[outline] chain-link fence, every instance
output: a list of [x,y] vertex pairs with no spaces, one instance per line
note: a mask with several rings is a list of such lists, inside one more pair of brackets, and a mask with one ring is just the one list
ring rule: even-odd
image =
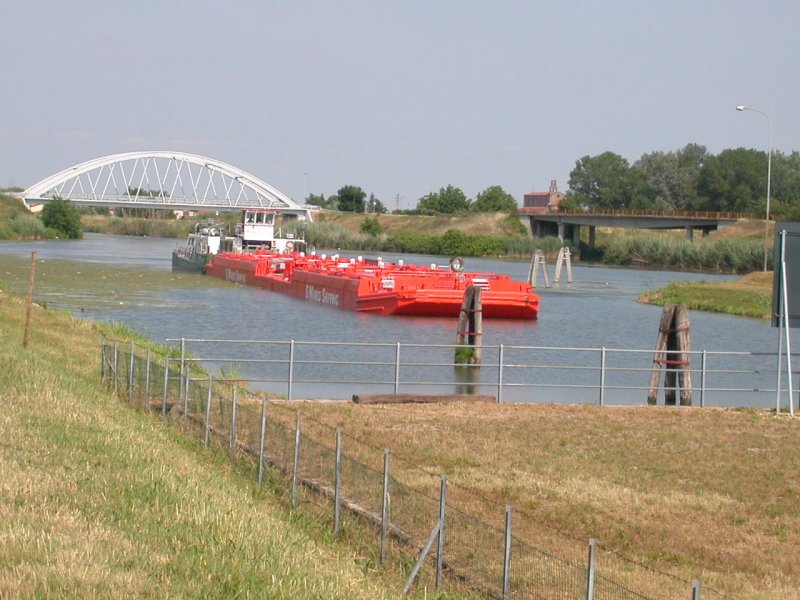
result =
[[[177,357],[138,347],[133,343],[103,340],[101,376],[117,395],[134,406],[154,413],[209,445],[224,449],[236,460],[249,461],[260,483],[268,471],[282,486],[296,511],[309,503],[329,514],[334,532],[338,534],[344,523],[358,522],[367,542],[373,543],[381,564],[396,558],[414,566],[406,572],[406,590],[423,580],[428,585],[457,590],[469,597],[513,599],[575,599],[626,600],[681,597],[699,599],[702,591],[698,581],[689,582],[601,550],[594,539],[583,547],[584,558],[558,556],[514,535],[516,514],[508,507],[498,510],[500,525],[487,523],[462,508],[458,498],[466,491],[455,486],[449,499],[446,476],[431,474],[410,464],[394,467],[388,450],[376,450],[369,466],[346,452],[342,431],[314,421],[305,428],[300,411],[268,401],[265,395],[250,394],[240,380],[216,379]],[[723,594],[704,586],[703,598],[725,598]]]

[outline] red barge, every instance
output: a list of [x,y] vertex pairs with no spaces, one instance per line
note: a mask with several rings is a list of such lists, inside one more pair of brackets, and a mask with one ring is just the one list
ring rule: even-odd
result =
[[273,235],[272,220],[262,216],[262,228],[246,223],[249,218],[260,218],[255,213],[269,214],[269,211],[246,209],[243,222],[237,229],[237,239],[232,245],[234,251],[220,251],[213,255],[205,268],[205,274],[235,282],[278,292],[308,301],[341,309],[392,315],[459,317],[467,285],[481,287],[483,318],[536,319],[538,315],[539,298],[529,283],[513,280],[507,275],[464,271],[461,259],[452,259],[448,266],[406,264],[402,259],[394,263],[379,259],[351,258],[301,251],[305,246],[304,240]]

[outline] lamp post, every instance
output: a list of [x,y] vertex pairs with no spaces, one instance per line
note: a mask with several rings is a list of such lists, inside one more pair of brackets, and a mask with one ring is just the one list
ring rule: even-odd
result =
[[764,271],[767,272],[768,256],[768,236],[770,208],[770,194],[771,172],[772,137],[772,127],[771,120],[768,114],[758,109],[744,105],[737,105],[735,110],[740,111],[749,110],[760,114],[767,119],[769,127],[769,144],[768,163],[767,186],[766,208],[765,231],[764,254]]

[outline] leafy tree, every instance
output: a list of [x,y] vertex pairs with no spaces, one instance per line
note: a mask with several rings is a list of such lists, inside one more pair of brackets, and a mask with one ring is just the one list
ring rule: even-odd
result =
[[376,198],[374,194],[371,193],[367,202],[367,207],[366,212],[372,213],[383,214],[388,213],[388,209],[384,206],[380,200]]
[[787,156],[778,151],[774,151],[772,161],[771,202],[770,211],[782,220],[790,220],[795,221],[800,220],[800,154],[796,150]]
[[166,191],[159,189],[149,189],[129,186],[128,191],[131,196],[146,197],[169,197],[170,193]]
[[718,155],[709,157],[701,169],[698,180],[698,208],[702,210],[727,211],[758,213],[765,209],[766,197],[767,153],[750,149],[739,148],[725,150]]
[[678,152],[654,152],[643,155],[631,168],[633,190],[632,207],[647,208],[659,210],[689,210],[696,204],[696,188],[700,170],[708,154],[705,147],[697,144],[689,144]]
[[587,155],[576,161],[576,166],[570,173],[568,194],[580,205],[586,205],[592,208],[606,208],[617,209],[626,208],[631,205],[632,192],[630,168],[628,161],[619,155],[609,151],[593,157]]
[[364,213],[364,202],[366,194],[361,187],[349,185],[345,185],[337,191],[338,201],[338,209],[344,211]]
[[69,239],[81,239],[83,233],[80,218],[80,212],[70,201],[59,198],[55,198],[45,205],[42,211],[42,221],[45,226],[54,230]]
[[445,188],[441,188],[438,192],[429,193],[418,201],[417,210],[421,213],[426,214],[453,213],[466,211],[470,209],[470,202],[461,189],[449,185]]
[[322,207],[320,208],[328,208],[328,202],[323,194],[317,195],[312,193],[307,196],[305,200],[306,204]]
[[475,202],[471,205],[471,210],[475,212],[506,212],[517,213],[517,203],[513,196],[504,191],[501,186],[491,186],[477,195]]

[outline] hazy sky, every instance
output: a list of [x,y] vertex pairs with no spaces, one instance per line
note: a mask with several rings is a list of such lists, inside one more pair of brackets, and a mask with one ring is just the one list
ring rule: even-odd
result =
[[421,196],[452,183],[472,198],[488,186],[500,185],[518,199],[527,191],[546,190],[554,178],[562,191],[578,158],[611,150],[633,162],[646,152],[680,149],[690,141],[706,145],[711,152],[740,146],[767,150],[769,122],[758,113],[734,111],[737,104],[747,103],[771,115],[775,148],[787,153],[800,147],[800,0],[586,1],[467,1],[217,2],[154,0],[53,1],[0,0],[0,84],[0,186],[27,186],[59,170],[91,158],[132,150],[177,150],[209,156],[247,170],[299,201],[306,192],[331,194],[344,184],[359,185],[392,208],[399,193],[402,208],[413,207]]

